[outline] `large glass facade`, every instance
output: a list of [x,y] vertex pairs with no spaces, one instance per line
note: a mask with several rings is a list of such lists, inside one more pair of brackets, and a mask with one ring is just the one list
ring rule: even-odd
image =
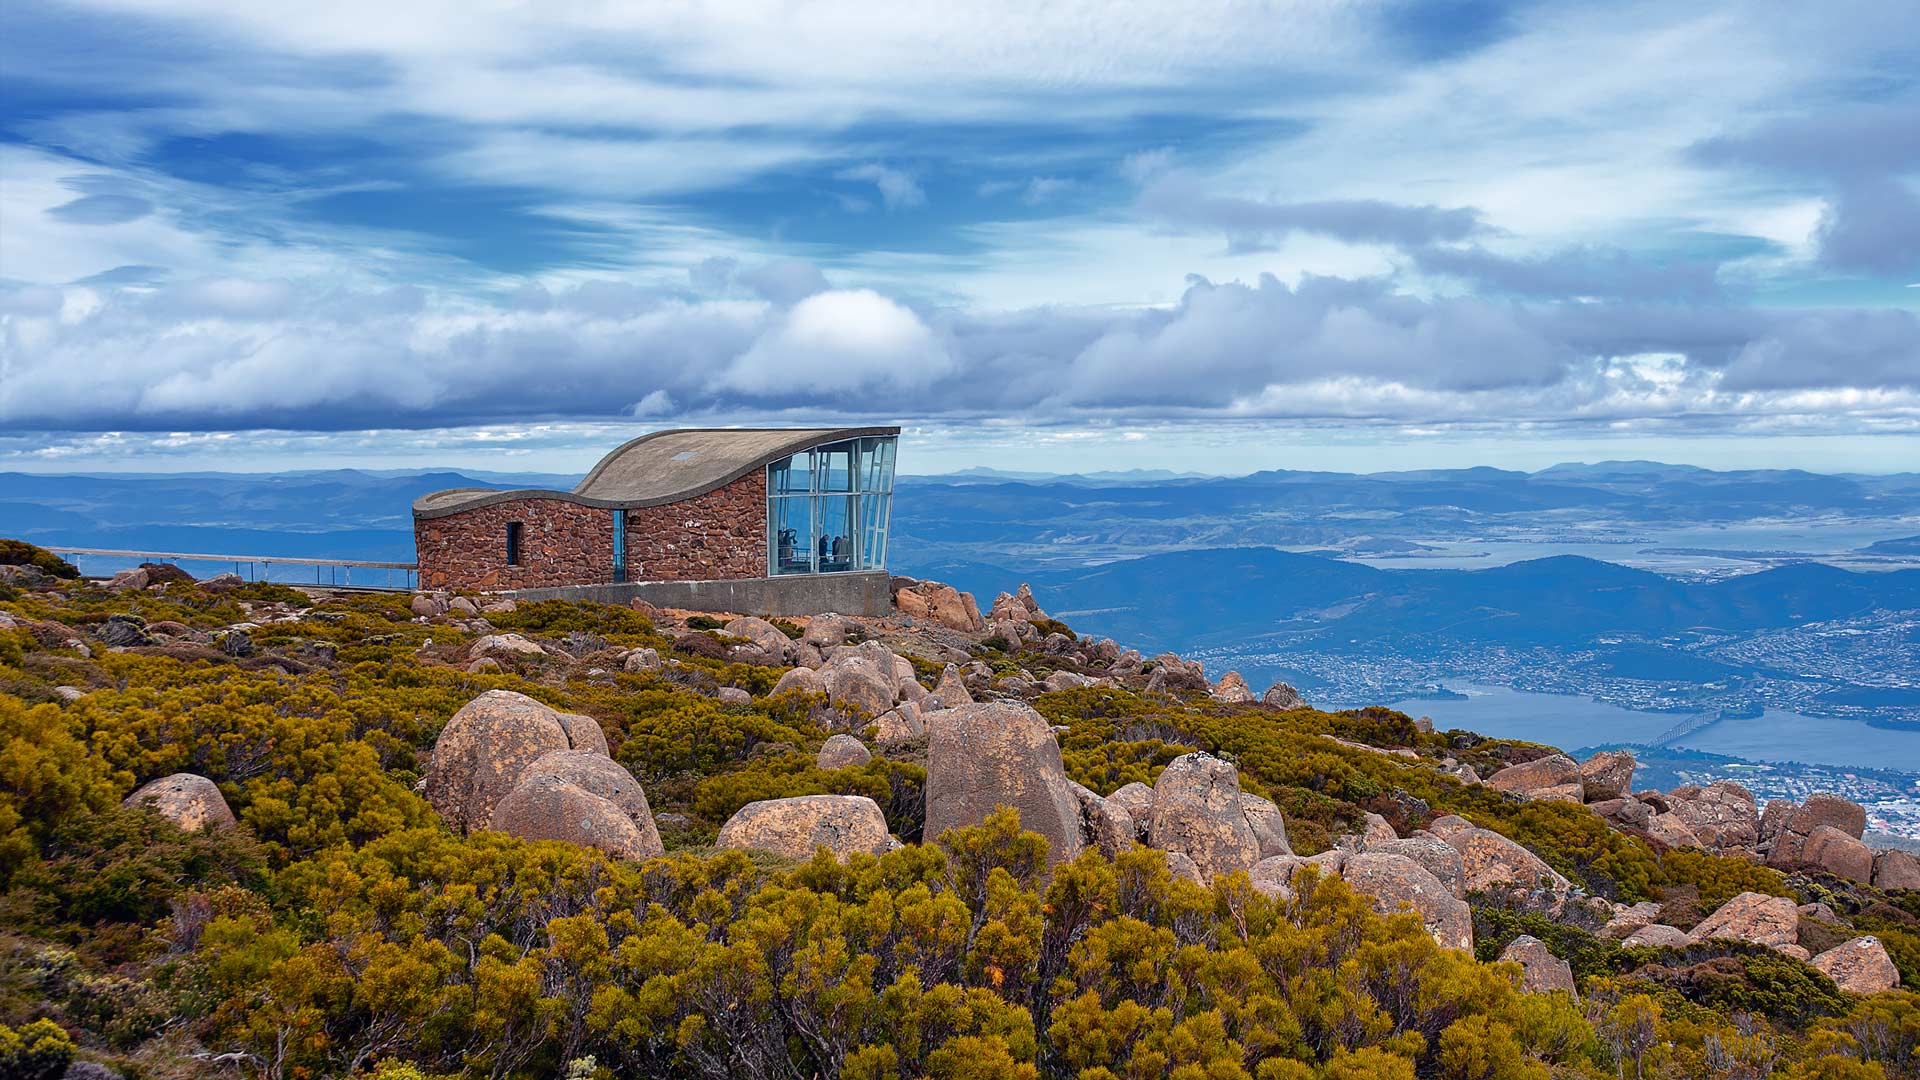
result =
[[879,436],[823,445],[767,466],[770,573],[774,575],[884,570],[894,471],[895,436]]

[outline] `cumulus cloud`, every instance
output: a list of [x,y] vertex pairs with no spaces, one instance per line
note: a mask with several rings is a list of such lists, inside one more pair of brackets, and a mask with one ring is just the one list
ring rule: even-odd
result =
[[799,405],[816,404],[852,392],[873,389],[923,389],[952,372],[952,360],[928,326],[910,309],[871,290],[819,292],[797,303],[724,371],[717,386],[759,399]]
[[867,164],[840,171],[837,175],[842,180],[869,182],[875,186],[886,209],[892,211],[924,205],[926,201],[925,192],[913,176],[901,170],[880,164]]

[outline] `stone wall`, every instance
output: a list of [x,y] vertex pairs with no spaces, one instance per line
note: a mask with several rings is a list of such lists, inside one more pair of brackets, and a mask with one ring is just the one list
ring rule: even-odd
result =
[[[528,498],[501,502],[442,517],[414,521],[420,587],[490,590],[606,583],[612,580],[612,511],[585,506],[559,499]],[[506,563],[507,524],[521,522],[519,566]]]
[[[612,511],[558,499],[530,498],[511,500],[437,518],[415,519],[415,537],[420,587],[498,590],[606,584],[613,580]],[[729,484],[689,500],[627,511],[627,556],[629,581],[707,581],[765,577],[767,510],[764,470],[755,470]],[[520,564],[506,564],[506,528],[509,522],[521,522]]]

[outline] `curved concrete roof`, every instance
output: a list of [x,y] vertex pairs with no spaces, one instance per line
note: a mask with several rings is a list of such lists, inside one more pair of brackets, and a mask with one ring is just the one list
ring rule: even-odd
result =
[[814,446],[865,436],[898,435],[897,426],[829,429],[682,429],[651,433],[630,441],[607,454],[571,492],[537,489],[457,488],[428,493],[412,504],[415,518],[435,518],[509,500],[532,498],[555,499],[604,508],[636,508],[686,500],[716,489],[770,463]]

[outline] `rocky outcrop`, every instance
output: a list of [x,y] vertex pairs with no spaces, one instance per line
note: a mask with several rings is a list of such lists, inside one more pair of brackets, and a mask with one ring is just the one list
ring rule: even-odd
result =
[[1267,707],[1283,710],[1290,710],[1304,707],[1306,703],[1297,690],[1286,682],[1276,682],[1261,695],[1261,703]]
[[455,713],[438,735],[426,777],[426,798],[454,830],[462,834],[488,827],[497,806],[515,786],[528,766],[550,751],[574,748],[555,711],[527,696],[503,689],[485,692]]
[[1647,804],[1631,797],[1608,799],[1588,804],[1591,809],[1617,828],[1628,829],[1647,829],[1653,813]]
[[1567,880],[1526,848],[1493,831],[1477,827],[1459,817],[1450,815],[1433,821],[1431,831],[1459,853],[1462,859],[1466,890],[1470,893],[1505,884],[1527,887],[1543,887],[1564,892],[1571,887]]
[[1833,980],[1842,991],[1855,994],[1874,994],[1897,988],[1900,984],[1899,972],[1880,940],[1872,935],[1853,939],[1811,957],[1809,963]]
[[1613,940],[1622,940],[1641,929],[1655,924],[1660,917],[1661,907],[1658,903],[1648,901],[1629,906],[1616,904],[1614,916],[1602,927],[1601,936]]
[[1506,767],[1486,778],[1485,785],[1496,790],[1536,798],[1564,798],[1570,793],[1574,795],[1571,801],[1585,801],[1575,789],[1581,784],[1580,766],[1570,757],[1557,753],[1536,760]]
[[1154,803],[1148,831],[1150,844],[1160,850],[1181,852],[1189,856],[1207,879],[1236,871],[1250,870],[1259,860],[1259,844],[1242,807],[1237,770],[1232,765],[1209,754],[1198,752],[1178,757],[1163,770],[1154,786]]
[[1059,746],[1045,719],[1025,704],[991,701],[941,710],[929,726],[924,835],[931,841],[946,829],[978,825],[998,806],[1011,806],[1019,815],[1023,827],[1048,839],[1050,860],[1056,863],[1076,857],[1086,844],[1080,825],[1080,809],[1064,771]]
[[[662,855],[664,851],[652,813],[642,786],[625,767],[599,752],[583,748],[548,752],[532,763],[522,774],[515,790],[542,776],[562,780],[589,795],[607,801],[628,818],[635,830],[636,840],[613,853],[641,859]],[[528,826],[517,816],[534,803],[519,802],[520,810],[504,813],[496,807],[491,828],[532,839],[567,839],[564,823],[531,826],[534,831],[521,831]],[[514,803],[511,792],[501,807]]]
[[1811,795],[1788,816],[1767,847],[1767,862],[1771,867],[1790,869],[1811,861],[1805,851],[1808,840],[1820,829],[1829,829],[1857,841],[1864,835],[1865,811],[1857,804],[1834,794],[1822,792]]
[[793,692],[808,694],[826,694],[826,686],[817,672],[808,667],[795,667],[781,675],[770,692],[775,695]]
[[773,667],[786,662],[792,650],[792,641],[777,627],[766,620],[751,616],[732,619],[724,625],[723,632],[733,637],[741,639],[751,644],[757,652],[759,662]]
[[1663,948],[1680,947],[1693,943],[1688,933],[1668,925],[1655,923],[1636,930],[1622,941],[1623,947],[1654,947]]
[[1603,751],[1592,755],[1580,764],[1579,771],[1584,790],[1584,799],[1590,803],[1608,800],[1627,799],[1631,793],[1631,780],[1636,767],[1634,755],[1627,751]]
[[597,720],[587,715],[555,711],[555,717],[567,735],[569,748],[592,752],[604,756],[609,753],[609,747],[603,729]]
[[1555,956],[1542,941],[1530,935],[1519,935],[1500,954],[1499,961],[1517,963],[1521,968],[1520,988],[1523,992],[1538,993],[1563,992],[1578,996],[1570,965],[1567,961]]
[[955,708],[959,706],[973,704],[974,700],[967,688],[963,678],[955,665],[947,664],[933,692],[933,697],[945,708]]
[[1251,689],[1238,671],[1229,671],[1210,692],[1210,696],[1217,701],[1230,704],[1252,704],[1256,699]]
[[1143,843],[1148,842],[1148,831],[1151,821],[1154,803],[1154,790],[1141,782],[1129,782],[1107,796],[1107,800],[1128,814],[1135,826],[1138,839]]
[[1081,812],[1080,829],[1087,841],[1104,855],[1110,858],[1130,848],[1137,841],[1137,828],[1130,814],[1119,805],[1101,797],[1090,790],[1076,783],[1069,782],[1070,789]]
[[896,700],[890,671],[885,674],[864,659],[852,659],[829,668],[824,676],[829,703],[836,708],[863,718],[875,717],[889,710]]
[[1794,899],[1744,891],[1727,902],[1699,923],[1689,934],[1689,940],[1695,943],[1717,938],[1747,941],[1777,948],[1797,943],[1799,915]]
[[139,787],[123,801],[123,806],[134,807],[147,806],[185,831],[194,832],[230,827],[236,824],[236,819],[225,799],[213,781],[201,775],[183,772],[161,777]]
[[1691,786],[1674,789],[1665,796],[1671,810],[1697,837],[1699,846],[1715,852],[1752,851],[1758,843],[1759,823],[1756,801],[1748,789],[1732,781],[1720,781],[1702,788]]
[[826,740],[817,756],[817,766],[824,771],[866,765],[871,759],[871,754],[860,740],[850,734],[834,734]]
[[1920,858],[1909,852],[1894,849],[1875,852],[1872,872],[1872,885],[1883,890],[1901,890],[1920,889]]
[[741,808],[722,826],[715,844],[720,848],[761,850],[790,859],[809,860],[821,846],[843,862],[854,853],[884,854],[900,845],[888,832],[883,813],[876,802],[863,796],[815,795],[752,802]]
[[1649,836],[1671,848],[1696,848],[1702,846],[1700,838],[1677,813],[1667,812],[1652,815],[1644,827]]
[[661,854],[657,834],[649,845],[631,817],[613,802],[589,792],[557,775],[543,774],[528,777],[504,797],[495,807],[487,827],[528,840],[554,840],[594,847],[618,857],[642,859]]
[[1291,855],[1292,850],[1282,813],[1277,806],[1270,801],[1242,791],[1241,804],[1243,813],[1254,835],[1258,849],[1258,858],[1262,859],[1278,855]]
[[1840,877],[1864,883],[1870,880],[1874,861],[1872,853],[1861,841],[1832,826],[1820,825],[1815,827],[1800,845],[1800,863],[1804,866],[1816,867]]
[[1464,898],[1467,892],[1465,864],[1459,852],[1445,841],[1429,832],[1419,831],[1406,838],[1366,840],[1361,849],[1364,853],[1392,854],[1410,859],[1423,867],[1445,886],[1452,895]]
[[909,701],[900,703],[892,709],[876,718],[872,726],[871,736],[883,748],[898,748],[925,736],[926,732],[924,713],[921,706]]
[[961,632],[983,632],[987,627],[973,596],[940,582],[921,581],[895,591],[893,595],[895,605],[902,615],[931,622]]
[[1390,914],[1405,906],[1418,913],[1427,929],[1443,947],[1470,950],[1473,944],[1471,908],[1438,879],[1419,864],[1404,856],[1389,854],[1361,853],[1345,857],[1340,873],[1353,888],[1372,897],[1375,909],[1383,914]]

